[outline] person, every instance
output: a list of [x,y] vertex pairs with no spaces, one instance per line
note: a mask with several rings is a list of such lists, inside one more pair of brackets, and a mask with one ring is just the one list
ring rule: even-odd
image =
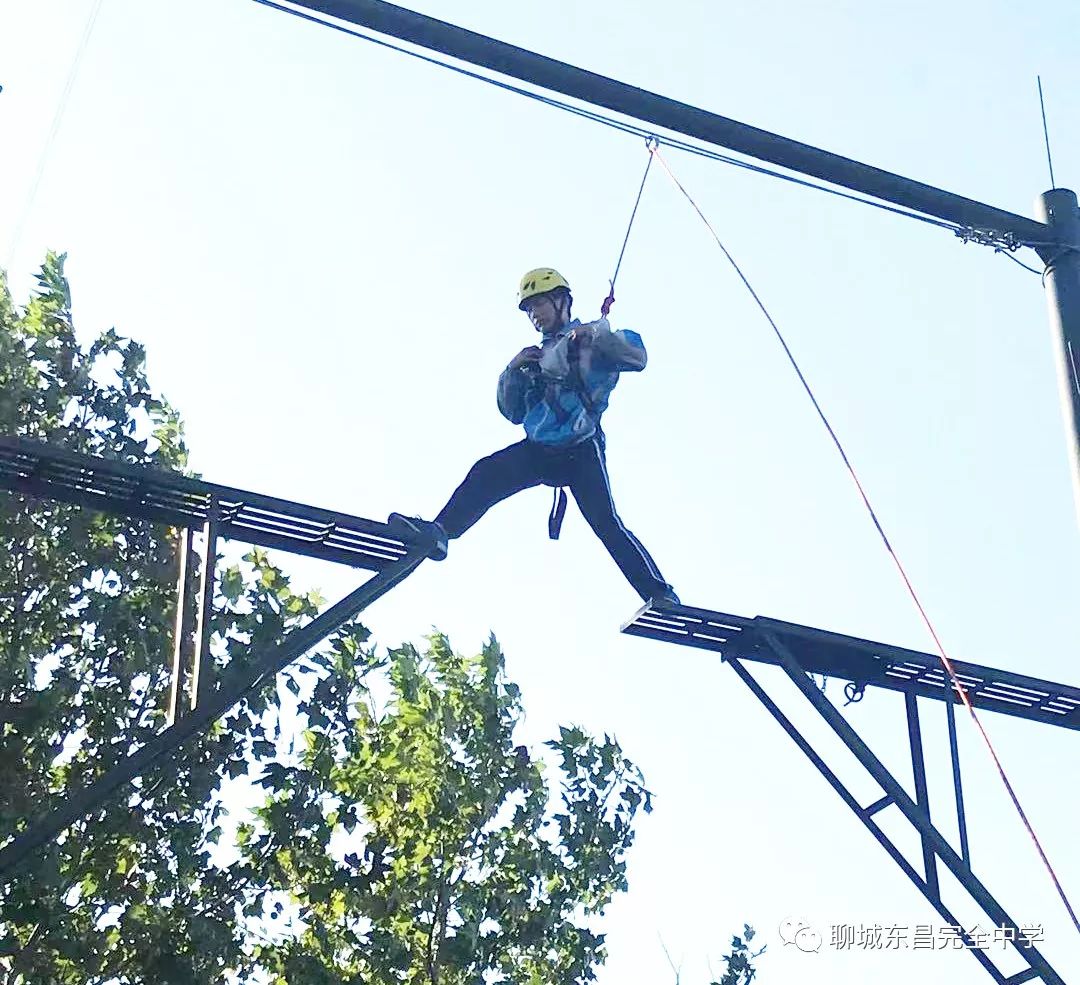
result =
[[585,324],[571,317],[572,296],[568,282],[553,268],[538,268],[522,276],[518,292],[518,303],[541,336],[540,344],[523,348],[500,374],[497,392],[498,409],[511,423],[523,425],[526,438],[476,462],[433,522],[393,512],[387,520],[391,531],[407,540],[418,540],[430,545],[429,557],[445,558],[447,540],[458,538],[496,504],[522,490],[544,484],[556,489],[556,501],[549,519],[549,534],[556,539],[566,503],[564,488],[568,487],[587,522],[643,600],[656,609],[680,604],[676,594],[644,547],[618,516],[611,493],[601,419],[620,374],[644,370],[647,358],[640,334],[629,330],[612,331],[606,318]]

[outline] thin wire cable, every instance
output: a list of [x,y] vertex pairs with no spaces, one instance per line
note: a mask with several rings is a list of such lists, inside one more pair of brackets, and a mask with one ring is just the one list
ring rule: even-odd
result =
[[644,173],[637,194],[621,248],[619,253],[614,272],[609,282],[609,293],[602,303],[601,308],[601,316],[606,318],[615,300],[614,290],[623,259],[653,161],[652,149],[655,145],[655,139],[646,141],[646,147],[649,153]]
[[103,0],[95,0],[73,59],[71,67],[55,113],[51,128],[41,151],[31,187],[13,234],[6,261],[5,268],[10,269],[23,234],[25,225],[31,213],[43,177],[47,162],[60,127],[78,72],[80,65],[102,5]]
[[509,83],[393,43],[356,29],[324,19],[271,0],[253,0],[258,4],[408,56],[572,114],[633,136],[656,140],[662,145],[724,164],[771,177],[958,233],[965,229],[961,225],[925,215],[781,172],[675,138],[658,136],[646,128]]
[[1056,185],[1053,170],[1045,107],[1041,77],[1037,75],[1037,80],[1041,113],[1051,184],[1051,189],[1056,189]]
[[1044,272],[1024,263],[1007,251],[1003,250],[998,250],[997,252],[1004,256],[1026,270],[1036,275],[1042,275]]
[[957,233],[965,229],[961,225],[911,211],[904,208],[877,201],[801,178],[733,157],[729,155],[673,138],[658,138],[662,145],[687,152],[703,158],[730,165],[745,170],[776,178],[795,185],[826,193],[834,196],[922,222],[930,225]]
[[1076,929],[1080,933],[1080,922],[1024,810],[993,745],[965,689],[959,680],[942,643],[898,555],[891,544],[862,484],[842,444],[817,399],[777,324],[710,222],[674,174],[657,148],[653,153],[676,186],[693,208],[703,222],[772,328],[798,378],[851,476],[866,509],[877,530],[938,650],[941,659],[955,690],[964,704],[983,739],[1014,806],[1031,838]]

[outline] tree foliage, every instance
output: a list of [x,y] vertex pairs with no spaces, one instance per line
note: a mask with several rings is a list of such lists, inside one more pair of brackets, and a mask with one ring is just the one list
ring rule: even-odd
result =
[[750,943],[756,935],[751,925],[746,924],[742,935],[736,935],[732,938],[730,951],[724,956],[725,970],[719,981],[711,983],[714,985],[750,985],[756,976],[756,970],[753,961],[765,952],[765,947],[753,952]]
[[[260,948],[260,962],[274,969],[280,982],[467,983],[482,981],[485,972],[520,983],[588,982],[603,954],[603,939],[589,923],[625,885],[624,853],[631,843],[633,815],[650,801],[637,772],[613,740],[594,741],[578,729],[566,728],[550,743],[563,778],[558,806],[552,812],[543,769],[513,737],[522,710],[517,688],[505,679],[502,654],[493,639],[476,658],[462,658],[436,633],[422,655],[410,645],[393,651],[386,660],[390,697],[378,703],[360,682],[340,673],[326,677],[316,688],[317,708],[295,763],[268,765],[275,792],[258,812],[258,825],[243,831],[245,860],[267,884],[296,902],[303,933],[283,944]],[[336,852],[327,851],[336,828],[354,835],[361,848],[346,839]],[[303,817],[300,831],[289,819]]]
[[[566,727],[548,746],[549,767],[514,740],[522,705],[494,639],[476,657],[461,657],[436,633],[422,652],[407,645],[380,657],[361,624],[353,622],[183,748],[126,788],[26,864],[0,894],[0,982],[15,983],[403,982],[582,982],[591,980],[605,950],[596,922],[613,894],[625,888],[625,859],[636,813],[650,804],[640,776],[613,740]],[[0,842],[6,842],[43,809],[80,790],[163,727],[176,589],[176,534],[157,525],[0,492]],[[148,384],[143,347],[110,329],[83,347],[75,337],[63,256],[48,255],[33,299],[20,310],[0,279],[0,433],[45,440],[69,450],[181,471],[188,460],[179,416]],[[258,548],[220,575],[213,622],[213,676],[247,660],[317,613],[321,598],[299,592]],[[234,852],[217,854],[226,815],[220,792],[225,779],[253,773],[266,799],[239,832]]]

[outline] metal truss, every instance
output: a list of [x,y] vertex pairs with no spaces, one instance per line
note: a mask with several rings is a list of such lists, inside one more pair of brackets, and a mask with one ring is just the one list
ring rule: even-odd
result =
[[[138,776],[193,735],[204,731],[230,708],[406,578],[429,554],[431,544],[405,542],[378,522],[196,480],[174,473],[68,452],[37,442],[0,436],[0,489],[74,504],[114,514],[142,518],[180,528],[177,613],[167,727],[88,786],[38,818],[0,850],[0,879],[5,881],[69,825],[102,805],[120,786]],[[225,538],[281,549],[292,553],[334,561],[375,572],[369,580],[307,624],[292,631],[279,644],[256,656],[248,667],[228,670],[218,683],[209,678],[209,619],[215,587],[214,566],[218,541]],[[201,568],[196,584],[195,533],[202,535]]]
[[[995,926],[1006,928],[1013,947],[1028,967],[1008,977],[961,927],[958,934],[997,985],[1017,985],[1038,979],[1046,985],[1065,985],[1062,979],[972,871],[953,708],[961,700],[938,659],[933,655],[762,617],[749,618],[684,606],[660,610],[644,607],[622,629],[627,634],[719,652],[951,928],[960,926],[940,892],[938,864],[944,865]],[[974,706],[1075,730],[1080,728],[1080,689],[978,665],[953,661],[955,671]],[[812,673],[845,680],[848,701],[859,701],[868,686],[903,692],[916,795],[913,799],[811,678]],[[870,804],[862,805],[770,696],[745,664],[757,662],[779,666],[880,787],[882,796]],[[945,701],[961,851],[959,855],[931,821],[918,702],[919,696]],[[921,841],[921,858],[910,861],[874,818],[889,806],[897,808]]]

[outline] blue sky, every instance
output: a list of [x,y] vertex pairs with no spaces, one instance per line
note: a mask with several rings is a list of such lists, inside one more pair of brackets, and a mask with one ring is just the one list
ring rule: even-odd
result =
[[[91,0],[0,0],[0,120],[7,138],[0,171],[0,252],[21,298],[46,248],[68,251],[78,329],[85,339],[111,325],[147,344],[151,379],[183,412],[195,470],[216,481],[381,519],[391,510],[434,514],[474,460],[519,436],[494,408],[495,378],[507,359],[534,338],[512,295],[521,271],[555,264],[574,284],[578,315],[595,315],[613,267],[645,159],[641,141],[242,0],[104,1],[20,241],[12,244]],[[672,151],[666,155],[771,308],[845,444],[952,656],[1076,684],[1080,554],[1043,292],[1037,277],[944,231]],[[969,954],[934,951],[797,953],[777,935],[779,921],[797,915],[816,925],[942,922],[726,666],[711,654],[619,636],[638,599],[572,508],[559,543],[546,540],[547,490],[531,490],[504,505],[365,615],[378,640],[391,645],[439,626],[465,651],[495,631],[528,703],[527,736],[540,740],[565,721],[616,734],[657,795],[656,812],[642,822],[626,895],[609,911],[610,960],[600,982],[673,981],[659,939],[694,983],[746,919],[769,946],[761,981],[981,983],[986,976]],[[627,254],[611,322],[640,331],[651,356],[646,373],[622,380],[606,417],[613,488],[622,515],[688,603],[748,616],[761,614],[927,650],[931,644],[839,461],[767,326],[694,214],[660,171],[652,174]],[[1027,215],[1048,183],[1034,76],[1043,74],[1058,182],[1077,184],[1080,11],[1065,3],[675,3],[552,0],[543,8],[478,1],[413,4],[413,8],[727,115]],[[968,720],[959,722],[975,871],[1019,922],[1045,925],[1044,952],[1066,978],[1080,969],[1080,944]],[[1073,903],[1080,897],[1076,733],[983,716]],[[908,778],[901,699],[877,693],[846,711],[900,777]],[[936,703],[923,711],[939,825],[949,833],[944,710]],[[290,560],[297,579],[335,597],[357,584],[356,573]],[[812,737],[822,733],[797,702],[787,702]]]

